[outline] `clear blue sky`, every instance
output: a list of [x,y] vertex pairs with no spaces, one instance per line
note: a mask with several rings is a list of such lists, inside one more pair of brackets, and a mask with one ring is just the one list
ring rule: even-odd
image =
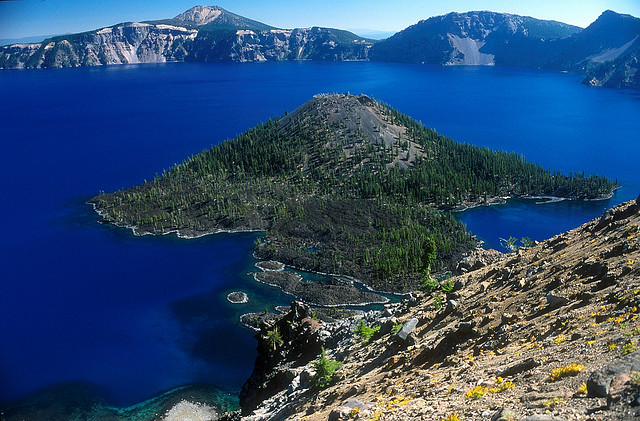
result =
[[640,0],[383,0],[219,0],[215,3],[203,3],[193,0],[0,0],[0,39],[87,31],[126,21],[138,21],[171,18],[197,4],[209,5],[216,4],[232,12],[275,26],[285,28],[316,26],[324,26],[345,29],[366,29],[386,31],[398,31],[420,20],[454,11],[487,10],[517,14],[560,21],[584,27],[594,21],[604,10],[608,9],[640,17]]

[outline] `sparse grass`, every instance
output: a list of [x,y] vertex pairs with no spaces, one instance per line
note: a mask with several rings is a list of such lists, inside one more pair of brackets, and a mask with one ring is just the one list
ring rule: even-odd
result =
[[561,379],[567,377],[575,376],[587,367],[576,363],[569,365],[560,367],[552,370],[550,377],[551,381],[556,381]]

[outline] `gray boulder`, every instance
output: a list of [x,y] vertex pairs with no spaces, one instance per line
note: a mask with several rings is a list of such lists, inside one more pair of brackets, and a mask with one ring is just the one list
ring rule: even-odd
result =
[[592,373],[587,382],[587,389],[589,397],[607,397],[609,396],[611,384],[613,379],[621,375],[636,371],[640,371],[640,352],[637,351],[619,359],[612,363]]

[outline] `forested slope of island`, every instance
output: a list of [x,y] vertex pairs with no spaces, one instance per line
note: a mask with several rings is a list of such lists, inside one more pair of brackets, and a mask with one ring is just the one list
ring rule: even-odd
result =
[[426,127],[398,111],[368,96],[337,95],[318,95],[291,113],[269,121],[192,157],[143,185],[93,198],[91,202],[106,222],[131,227],[138,234],[165,234],[173,231],[183,236],[197,236],[222,231],[265,230],[267,234],[255,243],[257,256],[278,260],[293,266],[355,277],[380,290],[405,291],[414,289],[426,270],[442,271],[454,266],[462,254],[475,246],[475,239],[449,212],[441,211],[463,205],[480,204],[508,196],[556,196],[568,198],[602,198],[611,193],[615,183],[606,178],[580,174],[562,175],[526,161],[522,156],[458,143]]

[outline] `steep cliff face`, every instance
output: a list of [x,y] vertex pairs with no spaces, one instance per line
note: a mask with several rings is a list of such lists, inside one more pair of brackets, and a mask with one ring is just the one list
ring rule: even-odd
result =
[[451,13],[421,21],[385,40],[375,43],[349,32],[330,28],[279,29],[232,13],[216,6],[196,6],[171,19],[139,23],[125,23],[91,32],[51,38],[36,44],[17,44],[0,47],[0,69],[64,67],[175,61],[240,62],[291,60],[347,61],[365,60],[453,65],[494,65],[541,68],[573,72],[586,75],[583,84],[621,88],[640,88],[640,19],[606,10],[595,22],[585,29],[561,23],[502,13],[486,12]]
[[592,70],[588,71],[583,83],[592,86],[599,86],[615,88],[627,88],[640,89],[640,39],[637,39],[633,47],[629,49],[628,53],[617,59],[596,65]]
[[315,28],[309,28],[288,30],[274,29],[266,31],[240,30],[232,32],[200,32],[190,51],[189,61],[226,61],[243,62],[293,60],[321,60],[325,61],[366,60],[372,43],[347,32],[329,28]]
[[313,28],[286,30],[276,29],[268,25],[236,15],[216,6],[209,7],[197,6],[171,19],[144,23],[126,23],[90,32],[52,38],[37,44],[18,44],[0,47],[0,68],[49,68],[134,63],[152,63],[172,61],[230,61],[243,62],[281,60],[323,60],[328,61],[351,60],[366,60],[372,43],[349,32],[328,28]]
[[610,11],[606,11],[591,25],[587,28],[576,38],[574,51],[567,51],[566,54],[570,59],[576,52],[587,58],[577,61],[572,70],[587,73],[583,83],[593,86],[602,86],[618,88],[640,88],[640,19],[627,15],[623,15]]
[[640,50],[640,19],[608,10],[585,30],[558,22],[537,20],[532,18],[491,12],[452,13],[422,21],[375,45],[369,55],[372,60],[426,63],[449,65],[499,65],[541,68],[565,71],[586,75],[583,83],[590,85],[623,88],[640,88],[639,60]]
[[49,39],[39,44],[14,45],[0,48],[0,68],[45,68],[87,66],[114,64],[161,62],[183,60],[188,53],[189,46],[197,34],[196,30],[161,24],[125,23],[91,32]]
[[620,58],[627,54],[640,36],[640,19],[627,15],[619,14],[612,11],[605,11],[598,19],[582,31],[571,37],[564,48],[560,51],[554,59],[544,66],[548,68],[583,73],[600,64]]
[[[486,65],[498,64],[536,66],[547,55],[553,40],[562,39],[581,30],[577,27],[553,21],[544,21],[522,16],[491,12],[470,12],[466,13],[453,13],[424,20],[375,45],[371,53],[371,58],[375,60],[441,64]],[[512,58],[517,53],[521,61],[524,56],[524,61],[516,62]],[[541,50],[532,55],[528,53],[535,48]]]

